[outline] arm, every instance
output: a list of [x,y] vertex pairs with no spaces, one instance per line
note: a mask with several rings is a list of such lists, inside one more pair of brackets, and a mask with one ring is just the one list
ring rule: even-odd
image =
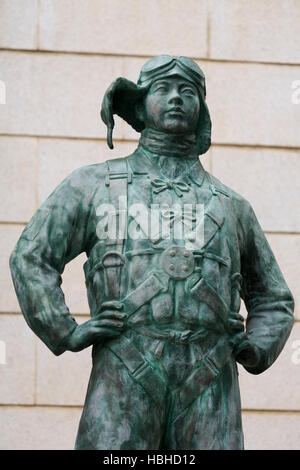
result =
[[246,338],[241,344],[237,351],[236,360],[242,364],[246,370],[254,374],[258,374],[269,368],[277,358],[288,338],[293,324],[293,315],[294,303],[292,295],[285,281],[263,232],[249,203],[245,202],[240,216],[241,271],[243,278],[242,296],[248,312],[246,323]]
[[14,285],[21,309],[28,324],[31,328],[50,349],[54,354],[59,355],[67,349],[77,351],[93,344],[99,334],[111,335],[111,330],[105,327],[113,326],[120,327],[118,323],[112,324],[115,319],[111,312],[102,312],[100,321],[97,317],[88,321],[82,325],[78,325],[70,313],[65,301],[61,286],[62,280],[61,275],[66,264],[86,249],[87,241],[87,227],[92,189],[90,180],[82,168],[74,172],[59,185],[34,215],[22,234],[10,258],[10,266]]
[[24,230],[10,258],[10,266],[14,285],[21,309],[27,322],[31,328],[56,355],[60,354],[65,350],[61,345],[64,339],[71,334],[77,325],[75,319],[70,315],[69,310],[65,303],[64,295],[60,287],[62,282],[61,274],[64,270],[65,264],[74,258],[84,250],[84,241],[83,231],[79,227],[80,221],[84,222],[84,205],[81,192],[76,186],[77,180],[76,172],[74,172],[59,185],[34,215]]

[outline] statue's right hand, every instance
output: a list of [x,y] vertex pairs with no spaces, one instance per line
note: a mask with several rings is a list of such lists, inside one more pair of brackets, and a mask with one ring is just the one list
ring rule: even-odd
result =
[[77,326],[71,335],[67,339],[66,344],[66,349],[75,352],[81,351],[83,349],[104,339],[110,339],[118,336],[122,333],[124,326],[125,314],[119,311],[122,307],[107,302],[107,307],[102,305],[102,310],[99,314],[82,324]]

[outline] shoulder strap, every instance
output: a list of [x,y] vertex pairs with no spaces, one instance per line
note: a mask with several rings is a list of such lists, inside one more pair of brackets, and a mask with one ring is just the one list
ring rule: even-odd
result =
[[[231,199],[229,194],[223,188],[218,185],[214,185],[213,181],[209,174],[207,173],[209,177],[211,185],[211,189],[213,193],[221,193],[221,198],[219,194],[219,196],[224,208],[224,212],[226,213],[226,224],[228,235],[227,241],[230,248],[230,252],[234,254],[234,241],[237,237],[235,229],[236,225],[236,222],[233,216],[233,208]],[[240,309],[240,293],[242,286],[243,279],[238,264],[238,256],[231,256],[232,264],[232,271],[233,273],[231,277],[231,302],[230,309],[238,313]]]
[[132,176],[128,169],[128,167],[126,159],[120,158],[118,159],[106,161],[108,169],[105,181],[105,183],[109,190],[109,202],[115,209],[115,214],[116,238],[107,238],[106,245],[109,245],[110,249],[118,251],[122,253],[123,249],[124,240],[127,234],[127,184],[132,182]]
[[106,161],[108,169],[105,181],[106,186],[108,186],[109,194],[109,202],[114,208],[113,213],[109,215],[114,218],[115,238],[107,238],[106,241],[107,250],[102,258],[102,265],[105,271],[104,280],[105,284],[104,286],[107,299],[114,300],[119,298],[120,283],[121,269],[125,261],[122,252],[123,252],[124,240],[127,235],[127,184],[131,182],[132,178],[131,173],[129,173],[126,159],[122,158],[113,160]]

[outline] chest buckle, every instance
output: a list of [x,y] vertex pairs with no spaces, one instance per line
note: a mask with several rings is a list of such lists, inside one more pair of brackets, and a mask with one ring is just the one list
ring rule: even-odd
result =
[[194,271],[195,265],[194,257],[191,251],[190,251],[184,247],[174,245],[168,248],[162,253],[162,266],[164,270],[172,279],[177,280],[181,280],[186,278]]

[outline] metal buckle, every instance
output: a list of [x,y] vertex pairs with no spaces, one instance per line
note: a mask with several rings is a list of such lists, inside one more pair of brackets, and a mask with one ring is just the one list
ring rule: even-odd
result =
[[117,267],[123,266],[125,262],[125,258],[124,258],[123,254],[117,251],[108,251],[103,255],[102,260],[102,264],[104,268]]
[[110,179],[122,179],[127,178],[129,184],[130,183],[132,182],[132,173],[130,172],[118,172],[110,171],[106,174],[105,181],[106,186],[109,186],[110,182]]
[[177,280],[181,280],[187,278],[194,270],[195,266],[195,262],[194,258],[193,253],[184,247],[174,245],[168,248],[162,253],[162,266],[165,272],[173,279]]

